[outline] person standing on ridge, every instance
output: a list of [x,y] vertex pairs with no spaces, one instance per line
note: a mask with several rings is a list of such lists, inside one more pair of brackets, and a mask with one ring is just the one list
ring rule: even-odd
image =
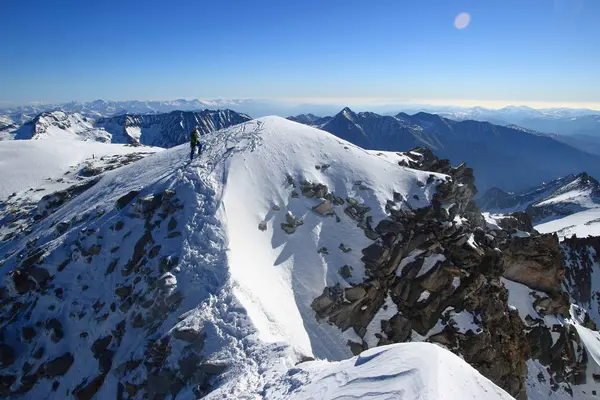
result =
[[198,142],[199,136],[198,126],[197,128],[196,126],[192,132],[191,131],[190,138],[190,147],[191,145],[190,161],[192,160],[195,152],[196,147],[198,146],[198,154],[200,154],[202,150],[202,145]]

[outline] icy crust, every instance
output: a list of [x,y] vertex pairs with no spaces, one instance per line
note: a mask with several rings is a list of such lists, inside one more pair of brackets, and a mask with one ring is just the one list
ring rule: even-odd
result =
[[456,355],[436,345],[427,343],[410,343],[389,345],[367,350],[360,355],[344,361],[329,363],[322,361],[304,363],[289,371],[285,377],[266,390],[266,398],[273,399],[406,399],[433,400],[480,399],[513,399],[510,395],[495,385]]

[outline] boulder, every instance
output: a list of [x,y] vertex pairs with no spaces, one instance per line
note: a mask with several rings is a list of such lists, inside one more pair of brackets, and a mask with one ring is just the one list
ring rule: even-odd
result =
[[64,333],[62,325],[59,320],[55,318],[52,318],[46,322],[46,329],[48,329],[51,333],[51,340],[56,343],[58,343],[64,337]]
[[502,228],[509,231],[513,229],[526,232],[533,233],[535,232],[531,218],[526,212],[514,212],[503,218],[498,218],[498,225]]
[[203,340],[204,337],[200,329],[187,327],[185,328],[175,328],[172,332],[172,336],[176,339],[189,343],[193,343],[199,340]]
[[85,381],[81,384],[74,390],[73,395],[76,400],[92,400],[103,384],[106,376],[107,375],[103,374],[96,377],[88,383]]
[[14,348],[4,343],[0,343],[0,369],[3,369],[11,365],[15,362],[15,353]]
[[345,265],[341,268],[340,269],[340,274],[343,278],[347,279],[351,277],[352,277],[352,267],[348,266],[349,265]]
[[412,330],[411,321],[407,318],[400,314],[397,314],[388,321],[384,320],[381,322],[381,326],[382,330],[386,335],[390,343],[399,343],[404,342],[411,336]]
[[161,291],[169,291],[173,289],[177,286],[177,278],[172,273],[168,272],[167,272],[161,276],[156,282],[156,287]]
[[129,296],[130,296],[133,290],[131,286],[120,286],[115,289],[115,294],[122,300],[123,300]]
[[55,228],[58,237],[59,236],[63,234],[69,229],[70,225],[71,224],[67,221],[62,221],[58,223]]
[[140,192],[141,191],[135,190],[129,192],[125,195],[121,197],[116,201],[115,206],[118,210],[122,209],[132,201]]
[[312,210],[317,213],[321,215],[328,215],[332,213],[332,209],[333,207],[332,202],[328,201],[330,200],[325,200],[318,205],[313,207]]
[[528,237],[513,237],[508,239],[501,247],[504,257],[505,270],[503,276],[508,279],[524,284],[529,287],[536,290],[540,290],[551,294],[560,292],[560,286],[565,274],[562,252],[558,241],[558,237],[554,234],[545,234],[540,236]]
[[74,361],[74,358],[71,353],[65,353],[65,354],[43,364],[38,371],[38,374],[43,377],[48,378],[53,378],[58,376],[62,376],[67,373]]
[[96,340],[93,344],[91,349],[93,354],[94,354],[94,358],[99,359],[102,354],[107,349],[111,342],[113,338],[112,334],[107,336],[103,337]]
[[12,293],[14,295],[27,293],[35,288],[35,283],[30,279],[28,274],[22,270],[14,270],[9,272],[6,276],[5,281],[5,285],[11,294]]
[[157,208],[161,206],[162,202],[162,194],[158,194],[154,195],[148,195],[141,198],[138,198],[134,204],[132,212],[133,214],[141,217],[145,217],[154,212]]
[[346,299],[352,302],[355,301],[359,300],[365,297],[367,293],[367,292],[363,287],[359,286],[349,288],[345,289],[345,295]]
[[27,327],[25,327],[22,328],[22,337],[23,341],[28,342],[30,342],[36,335],[37,334],[34,328],[25,326]]

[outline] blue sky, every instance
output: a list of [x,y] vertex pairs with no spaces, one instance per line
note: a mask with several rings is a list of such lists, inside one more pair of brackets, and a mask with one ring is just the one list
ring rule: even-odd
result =
[[[172,1],[3,0],[0,4],[2,48],[0,52],[0,103],[13,103],[105,99],[254,98],[325,102],[362,99],[376,101],[402,100],[443,104],[540,104],[600,106],[600,0],[447,0],[339,1],[335,0],[273,1]],[[455,28],[455,17],[463,11],[471,15],[470,25],[463,29]]]

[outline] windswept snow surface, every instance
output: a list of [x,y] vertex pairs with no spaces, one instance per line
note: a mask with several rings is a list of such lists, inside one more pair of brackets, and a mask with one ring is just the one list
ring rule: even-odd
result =
[[365,351],[359,356],[340,362],[331,363],[323,362],[313,362],[302,364],[289,372],[289,380],[302,382],[302,386],[296,390],[289,382],[289,391],[284,390],[285,384],[276,385],[273,395],[268,390],[266,398],[279,399],[398,399],[424,400],[513,399],[506,392],[499,388],[456,355],[434,344],[424,343],[406,343],[378,347]]
[[0,199],[4,199],[14,192],[18,192],[32,188],[37,188],[49,178],[58,178],[72,167],[87,159],[94,157],[98,158],[108,155],[125,154],[139,152],[154,152],[162,150],[161,148],[145,147],[136,147],[112,144],[105,144],[96,142],[54,138],[50,140],[14,141],[0,141]]

